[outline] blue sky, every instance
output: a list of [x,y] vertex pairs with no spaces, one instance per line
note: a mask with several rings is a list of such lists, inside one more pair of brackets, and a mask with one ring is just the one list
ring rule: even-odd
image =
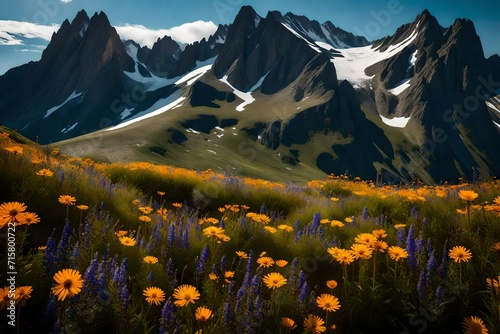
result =
[[[270,10],[278,10],[283,13],[288,12],[306,16],[322,23],[328,20],[337,26],[351,32],[364,35],[370,40],[393,34],[400,25],[413,21],[420,12],[427,8],[438,20],[442,26],[449,27],[457,17],[474,20],[477,32],[481,38],[486,57],[500,52],[500,38],[496,36],[500,29],[500,3],[495,0],[472,1],[468,0],[361,0],[357,1],[339,0],[258,0],[252,1],[234,0],[81,0],[0,0],[0,20],[23,21],[46,26],[53,24],[60,25],[67,17],[71,21],[79,10],[85,9],[90,16],[97,11],[104,11],[114,26],[141,25],[149,29],[165,29],[200,20],[216,23],[231,23],[242,5],[252,5],[259,15],[264,16]],[[15,42],[5,43],[5,34],[0,27],[0,74],[4,73],[9,67],[16,66],[31,60],[38,60],[47,41],[42,38],[26,38],[26,34]]]

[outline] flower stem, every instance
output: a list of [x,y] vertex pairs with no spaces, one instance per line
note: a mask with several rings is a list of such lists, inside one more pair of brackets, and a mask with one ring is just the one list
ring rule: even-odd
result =
[[472,236],[472,230],[470,216],[470,204],[468,200],[466,203],[467,214],[468,220],[469,231],[471,236]]
[[461,290],[462,280],[462,265],[460,262],[459,267],[459,286]]
[[376,265],[377,253],[376,251],[373,257],[374,258],[373,269],[373,275],[372,279],[373,283],[373,289],[375,289],[375,283],[376,279],[375,281],[376,275]]
[[343,266],[344,272],[343,279],[344,277],[344,282],[345,296],[347,296],[347,268],[345,263]]

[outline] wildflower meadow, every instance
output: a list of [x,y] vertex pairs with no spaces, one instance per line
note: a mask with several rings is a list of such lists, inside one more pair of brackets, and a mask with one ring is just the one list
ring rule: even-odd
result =
[[500,183],[494,179],[471,184],[464,180],[456,184],[426,185],[379,185],[353,177],[333,175],[301,185],[292,185],[223,174],[212,170],[194,171],[147,163],[111,164],[66,156],[57,149],[39,146],[6,129],[0,134],[0,246],[5,250],[0,253],[0,333],[37,333],[454,333],[500,333]]

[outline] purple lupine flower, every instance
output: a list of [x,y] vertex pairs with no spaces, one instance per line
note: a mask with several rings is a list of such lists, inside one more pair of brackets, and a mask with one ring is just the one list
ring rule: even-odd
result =
[[432,282],[433,279],[435,274],[435,271],[437,267],[437,262],[435,258],[434,251],[435,250],[431,249],[427,263],[426,270],[427,270],[426,279],[428,283]]
[[228,300],[231,299],[233,294],[234,294],[236,287],[235,281],[234,280],[230,282],[228,289]]
[[304,271],[301,270],[299,273],[298,280],[298,287],[299,291],[301,290],[304,284],[308,284],[306,282],[306,276],[304,272]]
[[73,269],[77,269],[77,261],[79,254],[79,244],[77,241],[76,243],[73,250],[71,258],[71,265]]
[[226,229],[226,226],[225,221],[223,218],[221,219],[219,224],[220,228],[225,229]]
[[426,288],[427,284],[426,279],[426,274],[425,270],[421,270],[420,272],[419,279],[417,286],[417,290],[419,297],[419,298],[421,301],[425,299],[426,293]]
[[384,225],[385,221],[385,215],[383,214],[381,214],[379,218],[381,226],[382,225]]
[[417,254],[422,255],[424,251],[424,243],[423,239],[422,232],[420,232],[419,236],[416,240],[416,246],[415,250]]
[[257,296],[254,301],[254,311],[253,313],[256,326],[254,327],[258,327],[261,326],[264,319],[263,312],[263,304],[260,295],[257,295]]
[[51,234],[47,240],[45,254],[44,252],[43,264],[47,269],[48,267],[49,275],[52,276],[57,270],[56,262],[57,263],[58,262],[58,258],[57,254],[55,241],[54,238],[54,234],[55,230],[53,230]]
[[104,263],[104,264],[108,261],[109,253],[109,245],[110,247],[109,243],[108,243],[105,248],[103,252],[102,259],[102,263]]
[[244,333],[252,334],[254,333],[253,322],[253,302],[252,304],[250,297],[246,305],[245,315],[242,320],[243,320],[243,325]]
[[441,285],[440,284],[436,290],[435,295],[435,296],[438,300],[439,301],[443,301],[443,289]]
[[242,282],[242,287],[248,288],[250,285],[251,280],[250,276],[251,276],[250,272],[246,272],[244,278]]
[[208,260],[209,252],[208,247],[209,246],[205,245],[196,263],[196,275],[201,276],[203,273],[205,269],[205,265],[207,260]]
[[66,261],[68,256],[67,251],[68,251],[67,246],[72,233],[70,223],[68,219],[66,219],[66,222],[63,228],[62,235],[61,233],[61,238],[57,246],[57,255],[58,259],[64,262]]
[[250,273],[253,265],[254,255],[254,254],[253,250],[250,250],[248,254],[247,264],[246,268],[246,272]]
[[321,214],[318,212],[313,215],[313,219],[311,223],[311,232],[315,234],[315,233],[317,229],[320,226]]
[[398,246],[402,247],[404,242],[406,238],[406,233],[404,228],[398,228],[396,232],[396,242]]
[[242,286],[237,292],[235,309],[236,313],[239,313],[241,306],[241,305],[244,301],[244,299],[246,296],[247,292],[246,288]]
[[260,280],[260,279],[259,275],[255,274],[251,282],[250,289],[251,294],[255,295],[258,294],[259,294]]
[[412,216],[414,220],[418,220],[419,214],[418,209],[417,211],[416,207],[412,207],[411,210],[411,216]]
[[221,258],[220,265],[221,271],[224,272],[225,272],[227,267],[226,262],[226,258],[224,254]]
[[185,249],[189,249],[189,229],[187,228],[183,231],[182,238],[182,245]]
[[148,281],[152,283],[154,278],[154,276],[153,271],[150,271],[147,278],[148,278]]
[[109,260],[107,265],[108,275],[110,277],[112,277],[115,271],[118,266],[118,255],[115,255],[114,257]]
[[438,274],[440,277],[440,278],[444,279],[447,277],[448,267],[448,263],[447,246],[447,239],[444,244],[442,258],[441,257],[441,262],[438,268]]
[[164,259],[166,259],[168,255],[168,249],[166,245],[162,244],[160,252],[161,253],[161,257]]
[[122,261],[121,266],[123,266],[123,267],[125,271],[128,270],[128,259],[125,257]]
[[228,328],[232,320],[233,310],[230,303],[228,302],[227,301],[224,305],[223,310],[223,321],[224,327]]
[[308,302],[309,292],[309,290],[307,282],[303,282],[305,283],[301,286],[299,295],[298,302],[301,305],[306,306]]
[[172,223],[169,227],[168,232],[168,236],[167,241],[168,245],[173,246],[175,242],[175,225],[173,224]]
[[108,299],[108,295],[106,289],[106,285],[107,279],[106,281],[106,276],[102,271],[98,276],[97,280],[98,292],[99,296],[103,299],[101,300],[107,301]]
[[[103,258],[99,263],[96,276],[98,277],[98,279],[98,283],[99,289],[103,289],[105,290],[106,281],[106,277],[105,276],[107,272],[107,263],[104,257]],[[101,281],[99,281],[99,280],[103,280]],[[101,277],[102,274],[102,279]]]
[[173,298],[169,297],[166,302],[162,309],[161,317],[160,319],[160,323],[162,328],[172,325],[175,319],[176,307],[174,303],[173,304],[172,299]]
[[169,277],[170,276],[173,274],[174,264],[172,258],[169,258],[168,263],[167,261],[166,273]]
[[267,210],[265,203],[262,203],[261,207],[259,211],[260,214],[264,214],[268,211]]
[[302,231],[300,230],[296,230],[295,234],[295,238],[294,239],[295,243],[298,243],[302,235]]
[[170,280],[170,285],[173,290],[176,286],[177,288],[178,283],[177,276],[177,269],[175,269],[173,277],[174,278]]
[[119,300],[125,311],[128,309],[129,303],[129,293],[128,289],[126,285],[125,285],[121,288],[119,296]]
[[55,296],[52,294],[51,294],[48,300],[45,311],[44,316],[47,319],[53,320],[56,316],[56,309],[57,311]]
[[84,245],[88,246],[91,240],[90,233],[91,235],[91,230],[92,226],[88,216],[85,219],[84,237]]
[[423,224],[424,228],[428,227],[430,221],[426,216],[423,220]]
[[116,268],[113,274],[113,281],[120,291],[121,287],[122,287],[126,285],[126,278],[127,278],[126,274],[126,270],[124,265],[122,261],[122,264]]
[[219,269],[218,269],[216,264],[213,264],[212,267],[211,272],[215,274],[217,276],[219,276]]
[[319,238],[321,241],[324,240],[324,228],[323,226],[319,226],[317,229],[317,233]]
[[408,253],[408,265],[409,263],[411,269],[415,269],[417,267],[416,248],[417,248],[414,233],[414,226],[412,223],[409,229],[408,234],[406,241],[406,250]]
[[369,211],[367,207],[364,207],[361,214],[361,219],[364,220],[368,220],[369,218]]
[[300,229],[300,221],[297,219],[294,224],[294,229],[295,231],[299,231]]
[[291,274],[294,274],[298,266],[298,257],[295,257],[292,261],[290,266]]
[[138,239],[138,246],[143,249],[145,249],[146,243],[145,239],[144,237],[140,237],[142,238]]
[[318,309],[317,303],[316,302],[316,298],[317,296],[315,291],[314,290],[310,292],[308,303],[310,305],[308,305],[310,309]]
[[61,169],[58,174],[58,182],[60,188],[61,186],[64,181],[64,171]]
[[153,227],[150,238],[150,243],[155,247],[158,245],[161,238],[161,227],[159,222],[158,224]]
[[245,216],[242,216],[240,220],[240,228],[245,229],[246,229],[247,225],[247,221]]
[[83,287],[82,289],[84,293],[88,293],[94,295],[95,295],[97,291],[96,290],[98,286],[97,275],[98,267],[97,252],[94,257],[91,261],[84,274],[83,280]]

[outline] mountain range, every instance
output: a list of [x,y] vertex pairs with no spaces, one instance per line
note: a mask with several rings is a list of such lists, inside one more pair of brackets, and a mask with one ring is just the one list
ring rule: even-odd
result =
[[220,25],[212,37],[187,45],[181,45],[168,36],[160,38],[150,49],[131,40],[122,41],[103,11],[90,16],[81,10],[72,21],[66,20],[52,37],[40,60],[11,69],[0,77],[0,122],[43,144],[52,143],[66,153],[110,162],[142,160],[191,168],[220,169],[229,173],[292,181],[321,178],[330,173],[394,182],[421,180],[429,184],[469,177],[476,166],[483,177],[500,176],[500,56],[486,58],[472,21],[458,18],[450,27],[442,27],[426,9],[410,23],[400,26],[393,35],[373,42],[345,31],[330,22],[320,23],[303,16],[272,11],[262,18],[250,6],[243,6],[231,25]]

